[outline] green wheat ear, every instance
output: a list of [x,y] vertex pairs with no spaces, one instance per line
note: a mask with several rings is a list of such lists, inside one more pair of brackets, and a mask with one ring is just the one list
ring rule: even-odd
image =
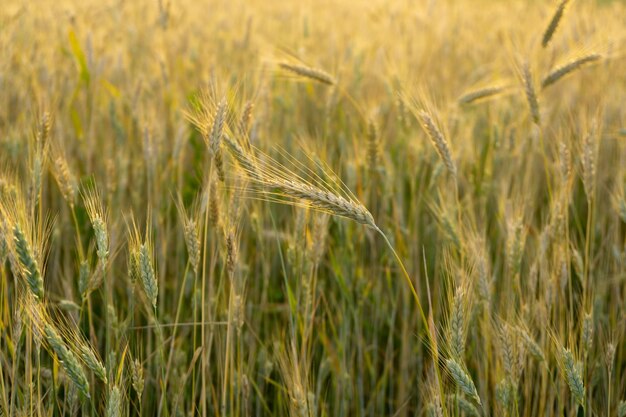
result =
[[19,261],[25,270],[26,280],[33,294],[40,300],[42,300],[44,296],[44,286],[42,276],[38,264],[31,246],[27,240],[22,230],[18,224],[13,227],[13,231],[15,246]]
[[57,356],[62,366],[70,379],[84,397],[90,398],[89,388],[89,384],[83,369],[78,360],[72,352],[67,346],[54,327],[47,322],[44,327],[44,333],[47,341]]
[[463,392],[471,398],[475,400],[478,404],[482,404],[474,383],[471,377],[456,360],[452,359],[448,359],[446,362],[447,368],[457,385]]

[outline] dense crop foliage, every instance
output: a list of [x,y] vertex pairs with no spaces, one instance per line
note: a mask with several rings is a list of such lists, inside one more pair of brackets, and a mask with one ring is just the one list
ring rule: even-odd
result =
[[415,1],[227,1],[15,0],[0,6],[0,415],[213,416],[626,416],[626,18],[626,5],[619,1],[564,0],[558,1],[425,0]]

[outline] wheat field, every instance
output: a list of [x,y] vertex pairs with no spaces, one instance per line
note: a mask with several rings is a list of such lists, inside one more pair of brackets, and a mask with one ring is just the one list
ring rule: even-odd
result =
[[5,0],[0,8],[0,416],[288,416],[295,417],[392,416],[626,416],[626,3],[618,0],[311,0],[307,1],[219,0]]

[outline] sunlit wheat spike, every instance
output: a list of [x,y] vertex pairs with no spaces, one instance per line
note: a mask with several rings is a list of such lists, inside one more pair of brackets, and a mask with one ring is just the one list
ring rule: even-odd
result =
[[626,417],[626,400],[621,400],[618,405],[617,412],[618,417]]
[[465,351],[465,330],[466,326],[465,322],[464,299],[464,292],[462,287],[457,287],[452,302],[449,320],[448,337],[452,357],[458,359],[462,359]]
[[465,93],[458,99],[459,104],[470,104],[480,100],[495,96],[505,91],[505,87],[501,86],[489,86],[483,88],[472,90]]
[[339,195],[303,182],[285,179],[282,180],[268,181],[267,186],[281,192],[285,195],[297,200],[301,200],[307,203],[313,208],[339,216],[348,218],[362,224],[377,228],[373,218],[369,211],[361,204],[351,199],[349,200]]
[[325,84],[330,85],[334,85],[336,82],[333,76],[322,70],[303,65],[299,65],[282,62],[278,64],[281,68],[292,73],[300,76],[306,78]]
[[252,117],[252,112],[254,108],[254,102],[250,101],[247,101],[244,106],[239,124],[240,134],[247,138],[249,130]]
[[156,309],[156,305],[158,293],[158,285],[153,268],[151,256],[148,246],[144,242],[139,249],[139,259],[140,273],[143,286],[145,292],[152,305],[153,309]]
[[69,205],[73,207],[75,203],[77,186],[74,177],[71,173],[66,160],[60,153],[54,160],[54,176],[63,197]]
[[595,122],[594,122],[588,132],[585,133],[583,137],[581,162],[582,168],[583,186],[588,200],[592,199],[595,193],[596,167],[597,141],[597,128]]
[[66,345],[58,333],[51,324],[45,322],[44,330],[44,334],[49,345],[54,351],[59,359],[60,362],[70,379],[79,390],[86,398],[90,398],[89,389],[89,384],[85,374],[77,359],[72,352]]
[[286,178],[273,167],[262,169],[254,157],[238,146],[228,146],[232,154],[250,178],[267,191],[277,195],[290,198],[318,210],[354,220],[359,223],[378,229],[371,214],[364,206],[354,199],[344,197],[330,190],[324,189],[300,180]]
[[455,179],[457,175],[457,169],[452,157],[449,145],[445,137],[438,128],[430,115],[426,111],[422,110],[418,112],[418,116],[421,122],[423,128],[427,134],[444,164]]
[[539,105],[537,97],[533,79],[531,71],[528,63],[525,63],[522,68],[522,80],[524,85],[524,89],[533,122],[538,125],[540,124],[540,114]]
[[102,265],[106,265],[109,253],[109,240],[107,226],[107,214],[103,208],[101,199],[98,190],[94,187],[89,187],[83,194],[84,201],[86,210],[94,231],[96,242],[97,255]]
[[232,155],[241,167],[252,179],[259,180],[261,177],[258,171],[256,163],[252,157],[233,139],[228,135],[224,133],[224,142]]
[[214,156],[219,152],[220,144],[222,139],[222,135],[224,130],[224,124],[227,111],[226,104],[225,100],[221,100],[217,105],[215,113],[211,130],[208,139],[208,143],[209,149]]
[[545,88],[557,82],[562,78],[586,64],[600,60],[603,56],[594,53],[581,57],[559,66],[550,71],[547,76],[543,79],[542,84],[542,88]]
[[456,360],[452,359],[447,359],[446,362],[447,367],[451,375],[459,388],[467,395],[474,400],[479,404],[481,404],[481,401],[474,383],[470,376]]
[[200,243],[199,239],[198,230],[196,223],[193,219],[189,219],[185,221],[184,228],[184,235],[190,261],[193,270],[196,275],[198,271],[198,267],[200,260]]
[[217,184],[214,180],[210,186],[209,199],[209,219],[211,224],[215,229],[219,228],[221,218],[220,211],[220,204],[219,195],[217,191]]
[[584,406],[584,385],[578,365],[577,365],[572,353],[569,349],[561,348],[561,358],[564,376],[572,394],[577,403]]
[[37,140],[42,143],[44,143],[49,139],[52,125],[52,117],[48,111],[44,111],[41,117],[37,133]]
[[[223,122],[225,111],[222,111],[222,113],[218,113],[216,117],[211,134],[211,151],[216,168],[218,178],[221,182],[225,182],[225,175],[224,171],[222,151],[220,146],[223,129]],[[221,110],[218,107],[218,112]]]
[[26,280],[32,293],[40,300],[42,300],[44,296],[44,284],[40,269],[31,246],[19,225],[15,224],[13,228],[13,234],[16,252],[20,263],[24,269]]
[[544,33],[542,40],[542,46],[545,48],[553,37],[563,16],[566,7],[570,0],[562,0],[557,7]]

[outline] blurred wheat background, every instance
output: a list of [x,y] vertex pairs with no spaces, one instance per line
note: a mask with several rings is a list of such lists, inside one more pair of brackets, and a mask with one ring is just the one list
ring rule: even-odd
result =
[[0,415],[7,416],[603,416],[626,417],[626,3],[607,0],[242,1],[5,0],[0,10]]

